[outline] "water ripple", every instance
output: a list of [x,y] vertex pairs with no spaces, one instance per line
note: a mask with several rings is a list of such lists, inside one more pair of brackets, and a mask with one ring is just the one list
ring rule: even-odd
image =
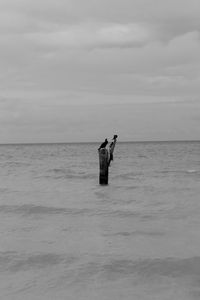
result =
[[75,257],[71,256],[67,257],[64,255],[52,253],[27,254],[20,254],[17,252],[12,251],[8,252],[0,252],[0,271],[6,271],[15,272],[24,271],[30,269],[38,269],[50,267],[59,264],[71,264],[75,259]]

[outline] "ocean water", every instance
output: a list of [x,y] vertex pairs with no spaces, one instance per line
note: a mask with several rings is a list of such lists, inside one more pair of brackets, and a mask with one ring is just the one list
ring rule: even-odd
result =
[[98,161],[97,144],[66,144],[0,145],[0,299],[7,300],[51,300],[108,300],[112,299],[141,300],[181,300],[200,299],[200,142],[144,142],[142,143],[117,143],[112,164],[109,171],[109,186],[99,186],[98,181],[99,166]]

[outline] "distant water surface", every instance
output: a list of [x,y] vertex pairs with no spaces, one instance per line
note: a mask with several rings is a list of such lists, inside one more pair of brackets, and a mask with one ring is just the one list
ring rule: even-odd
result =
[[109,171],[109,186],[98,186],[98,144],[44,144],[22,145],[0,145],[0,298],[6,300],[50,300],[86,300],[134,299],[139,300],[187,300],[200,299],[200,149],[200,142],[141,142],[136,143],[117,143],[114,154],[114,160]]

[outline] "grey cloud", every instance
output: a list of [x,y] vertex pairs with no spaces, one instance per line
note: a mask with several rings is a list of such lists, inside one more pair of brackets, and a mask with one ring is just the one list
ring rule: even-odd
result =
[[94,23],[112,23],[121,24],[142,22],[154,27],[160,34],[160,38],[171,38],[175,35],[183,34],[190,31],[199,30],[200,24],[199,16],[200,12],[199,0],[170,0],[166,1],[148,0],[108,0],[97,1],[91,0],[82,1],[78,0],[56,0],[45,0],[41,1],[37,0],[1,0],[0,7],[1,12],[9,21],[8,28],[12,29],[19,22],[25,22],[29,30],[37,32],[41,32],[51,30],[60,29],[60,31],[65,31],[67,26],[71,24],[83,24],[89,22]]
[[65,30],[48,33],[38,33],[32,34],[27,35],[27,39],[39,45],[45,45],[51,47],[81,47],[85,48],[98,47],[128,47],[133,46],[143,45],[149,42],[153,37],[153,33],[146,27],[142,25],[138,24],[117,24],[113,23],[103,24],[88,23],[69,27]]

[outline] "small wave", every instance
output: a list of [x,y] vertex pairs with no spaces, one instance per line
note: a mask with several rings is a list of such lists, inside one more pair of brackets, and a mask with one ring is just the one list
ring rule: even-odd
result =
[[126,209],[127,210],[121,209],[115,209],[117,210],[109,209],[100,209],[92,211],[92,215],[97,215],[106,217],[111,218],[111,217],[116,218],[124,219],[129,218],[138,218],[142,221],[144,221],[154,219],[156,218],[158,214],[157,215],[154,213],[147,213],[139,212],[134,210],[130,210]]
[[192,169],[188,170],[187,169],[187,173],[197,173],[199,171]]
[[14,252],[0,252],[0,267],[1,271],[7,271],[14,272],[23,271],[34,268],[38,269],[50,267],[61,263],[67,265],[73,263],[76,258],[72,256],[67,257],[67,256],[59,254],[51,253],[28,254],[20,254],[16,252],[12,251]]
[[135,186],[137,185],[133,185],[129,186],[126,186],[125,189],[128,190],[134,190],[140,188],[140,186],[139,185]]
[[77,265],[76,272],[71,274],[70,280],[75,283],[92,281],[96,278],[102,279],[106,281],[113,281],[128,277],[134,278],[133,276],[142,279],[151,279],[159,277],[175,279],[173,278],[182,278],[187,277],[199,284],[200,270],[200,257],[194,257],[182,259],[176,258],[165,258],[161,259],[159,258],[151,259],[149,258],[136,260],[126,259],[109,259],[106,261],[98,257],[97,256],[95,261],[88,261],[79,265]]
[[[161,214],[161,212],[144,212],[132,210],[124,209],[115,209],[117,210],[109,209],[102,209],[86,208],[88,207],[82,208],[70,207],[68,208],[37,205],[27,204],[21,205],[0,205],[0,213],[5,214],[16,214],[20,215],[24,217],[41,216],[45,216],[49,217],[50,216],[62,215],[81,216],[85,215],[90,216],[102,216],[108,218],[118,218],[122,219],[131,218],[136,218],[140,220],[145,222],[150,220],[154,220],[165,216],[165,214]],[[176,218],[178,217],[176,214]]]
[[137,273],[135,274],[142,276],[151,277],[156,275],[170,277],[174,278],[175,277],[192,276],[196,276],[198,279],[200,275],[200,257],[193,257],[191,258],[180,259],[178,258],[152,259],[146,259],[137,261],[129,260],[112,260],[107,264],[103,266],[104,271],[108,276],[117,275],[121,276],[131,274]]
[[140,158],[149,158],[147,156],[140,154],[137,156]]
[[38,215],[50,215],[67,214],[74,215],[91,214],[93,210],[85,208],[81,209],[75,208],[70,208],[54,207],[35,205],[23,204],[25,205],[1,205],[0,208],[0,213],[9,213],[20,214],[25,216]]
[[82,171],[80,171],[76,172],[69,169],[70,170],[59,168],[54,168],[56,169],[51,169],[47,171],[45,175],[36,176],[38,177],[36,178],[41,178],[41,177],[45,178],[60,179],[92,179],[97,175],[95,174],[89,174]]
[[6,161],[2,163],[4,165],[2,166],[9,167],[26,167],[31,165],[32,164],[27,162],[13,161]]
[[125,232],[120,232],[108,234],[103,235],[106,236],[117,236],[128,237],[137,235],[146,236],[150,236],[154,237],[155,235],[155,237],[160,236],[158,237],[165,235],[165,232],[157,231],[141,231],[138,230],[130,232],[123,231]]
[[25,204],[23,205],[1,205],[0,208],[0,212],[7,213],[15,213],[27,215],[36,214],[58,214],[63,212],[63,209],[61,208],[40,206]]
[[10,191],[10,189],[6,188],[0,188],[0,193],[9,193]]
[[190,169],[186,170],[163,170],[158,172],[158,173],[163,174],[175,174],[173,175],[180,174],[187,174],[200,173],[200,171],[193,169]]
[[129,179],[133,179],[137,177],[139,177],[143,175],[142,173],[133,172],[129,172],[129,173],[120,174],[113,176],[116,180],[116,178],[128,180]]

